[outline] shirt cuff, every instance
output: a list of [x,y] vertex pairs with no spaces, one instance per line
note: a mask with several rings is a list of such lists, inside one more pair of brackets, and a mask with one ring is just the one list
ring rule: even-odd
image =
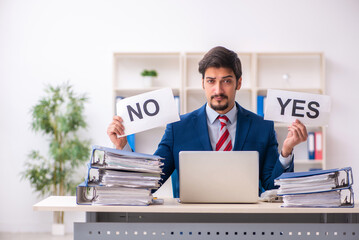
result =
[[131,153],[132,150],[129,144],[127,142],[126,144],[122,150],[126,151],[130,151]]
[[280,154],[279,159],[279,160],[281,163],[283,168],[285,169],[289,168],[292,162],[293,158],[292,159],[293,155],[294,154],[291,154],[287,157],[286,158],[281,155],[283,154]]

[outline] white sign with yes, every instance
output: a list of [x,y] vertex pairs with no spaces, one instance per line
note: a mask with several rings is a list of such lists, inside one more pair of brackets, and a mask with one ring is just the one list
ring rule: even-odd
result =
[[269,89],[267,93],[266,103],[265,110],[264,119],[269,120],[292,123],[297,119],[301,121],[304,124],[314,126],[324,126],[328,125],[331,105],[331,101],[329,96],[325,95],[286,91]]

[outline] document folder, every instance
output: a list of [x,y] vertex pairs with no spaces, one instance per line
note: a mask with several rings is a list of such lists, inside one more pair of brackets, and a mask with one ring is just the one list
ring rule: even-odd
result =
[[283,195],[283,203],[282,207],[311,207],[326,208],[330,208],[345,207],[350,208],[354,207],[354,194],[352,188],[347,188],[345,189],[335,190],[324,192],[304,194],[293,194]]
[[352,189],[353,179],[352,171],[351,167],[345,167],[347,168],[324,170],[320,170],[304,172],[284,173],[279,177],[275,179],[275,185],[279,186],[278,195],[283,196],[284,207],[354,207],[354,194]]
[[93,200],[94,200],[96,194],[94,191],[94,186],[90,187],[91,186],[87,186],[85,182],[83,182],[77,186],[76,191],[76,201],[78,205],[91,205]]
[[159,182],[162,172],[162,158],[157,156],[120,150],[98,146],[93,146],[91,157],[88,167],[87,175],[84,182],[77,187],[76,194],[77,204],[115,205],[146,205],[155,203],[152,194],[152,190],[160,187]]
[[163,163],[161,162],[162,158],[158,156],[147,154],[132,152],[109,148],[104,147],[95,145],[92,148],[91,158],[88,167],[88,172],[85,183],[88,187],[89,181],[96,182],[96,179],[92,179],[90,176],[90,172],[92,168],[99,169],[110,169],[114,170],[135,171],[142,172],[155,173],[162,174],[162,169]]
[[82,205],[129,205],[140,206],[147,205],[151,204],[155,202],[152,196],[150,189],[142,188],[134,188],[118,187],[96,186],[87,186],[84,182],[77,186],[76,193],[76,200],[77,204]]

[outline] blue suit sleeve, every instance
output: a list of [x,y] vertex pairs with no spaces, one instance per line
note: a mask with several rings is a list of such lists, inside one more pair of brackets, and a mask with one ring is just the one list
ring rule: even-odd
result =
[[173,130],[173,126],[172,124],[168,124],[166,128],[165,132],[160,143],[159,142],[158,148],[155,153],[154,155],[157,155],[165,159],[162,160],[164,164],[163,171],[164,175],[162,175],[160,183],[163,184],[171,175],[175,168],[173,152],[174,138]]
[[262,187],[266,190],[277,188],[277,186],[274,186],[274,179],[281,175],[284,172],[288,172],[293,171],[294,165],[293,166],[293,161],[288,169],[284,169],[280,161],[279,162],[278,143],[276,138],[276,134],[274,128],[274,123],[272,122],[267,146],[264,158],[264,162],[263,167],[261,174],[260,173],[261,179]]

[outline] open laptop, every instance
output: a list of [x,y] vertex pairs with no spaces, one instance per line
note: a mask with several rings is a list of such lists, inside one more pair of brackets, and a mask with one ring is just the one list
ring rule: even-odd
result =
[[180,190],[180,199],[181,203],[254,203],[258,201],[259,175],[259,157],[258,152],[254,151],[183,151],[179,153],[179,168]]

